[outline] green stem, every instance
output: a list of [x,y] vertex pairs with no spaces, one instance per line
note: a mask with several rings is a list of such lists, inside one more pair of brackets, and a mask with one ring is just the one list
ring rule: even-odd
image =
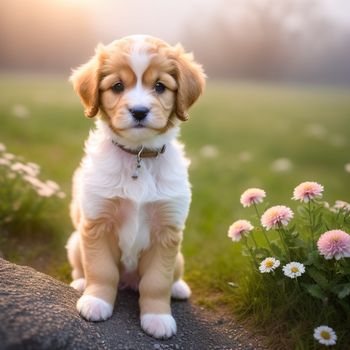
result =
[[243,234],[242,239],[243,241],[250,254],[251,258],[251,262],[252,262],[254,268],[257,268],[258,266],[258,265],[253,254],[251,249],[248,243],[248,239]]
[[288,246],[285,240],[285,232],[282,225],[279,222],[277,231],[279,234],[282,244],[283,245],[287,255],[288,255],[289,259],[290,262],[291,260],[291,254]]
[[346,223],[347,219],[348,215],[349,217],[349,212],[347,212],[345,208],[341,210],[342,214],[342,223],[340,225],[340,229],[343,229]]
[[256,249],[258,246],[254,236],[253,232],[251,232],[251,235],[250,235],[254,243]]
[[336,221],[337,223],[341,212],[341,209],[338,209],[337,215],[336,217]]
[[313,229],[312,210],[313,212],[311,202],[312,202],[309,198],[308,207],[309,221],[310,225],[311,241],[311,249],[315,248],[314,234]]
[[302,291],[299,281],[297,276],[295,279],[296,281],[297,288],[301,293]]
[[268,238],[266,234],[266,231],[262,225],[260,219],[260,215],[258,209],[256,205],[256,203],[253,203],[258,220],[259,224],[261,228],[266,241],[267,241],[268,244],[271,250],[272,253],[273,251],[270,240]]

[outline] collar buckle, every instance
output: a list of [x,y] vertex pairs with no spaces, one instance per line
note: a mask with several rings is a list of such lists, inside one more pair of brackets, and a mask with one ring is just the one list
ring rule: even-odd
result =
[[118,143],[114,140],[111,140],[113,144],[118,146],[119,148],[127,153],[134,155],[136,155],[136,164],[135,169],[131,176],[134,180],[138,179],[140,173],[141,167],[141,163],[143,158],[157,158],[159,155],[164,153],[166,149],[166,144],[163,145],[160,149],[156,150],[147,150],[142,144],[139,150],[133,150],[126,148],[122,145]]

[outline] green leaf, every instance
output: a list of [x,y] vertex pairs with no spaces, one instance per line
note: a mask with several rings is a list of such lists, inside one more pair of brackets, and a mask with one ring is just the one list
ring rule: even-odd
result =
[[342,307],[344,311],[348,314],[350,314],[350,307],[347,300],[339,299],[338,302]]
[[315,268],[311,267],[310,266],[307,270],[308,275],[321,287],[326,290],[329,288],[329,283],[326,277],[319,271]]
[[339,299],[343,299],[344,298],[350,294],[350,283],[344,283],[346,284],[341,284],[337,286],[337,295]]
[[293,238],[297,238],[299,236],[299,232],[295,231],[294,230],[291,234],[291,235]]
[[253,249],[255,250],[253,250],[256,255],[268,256],[270,255],[270,251],[268,249],[260,247],[256,248]]
[[316,267],[317,269],[322,270],[327,270],[326,266],[322,263],[324,263],[324,260],[321,259],[319,254],[317,251],[313,251],[308,254],[308,259],[303,263],[308,266],[312,265]]
[[343,274],[350,275],[350,267],[348,267],[342,266],[340,269],[340,270]]
[[316,251],[313,251],[308,254],[307,259],[304,263],[304,265],[311,265],[315,263],[313,262],[317,259],[318,253]]
[[322,205],[321,206],[314,208],[313,212],[315,216],[316,215],[320,215],[324,209]]
[[338,298],[341,299],[342,299],[349,295],[350,293],[350,284],[347,285],[349,286],[344,287],[338,294]]
[[294,232],[296,232],[296,225],[291,226],[290,228],[286,228],[283,230],[287,233],[286,234],[290,236],[293,235]]
[[303,217],[308,217],[308,211],[305,206],[298,206],[297,210],[299,214]]
[[276,243],[272,242],[271,243],[271,247],[272,251],[277,257],[281,258],[282,256],[282,252],[280,248]]
[[244,247],[243,249],[242,247],[242,255],[245,256],[250,256],[251,255],[249,250],[248,249]]
[[322,221],[318,223],[313,227],[313,229],[314,233],[319,234],[319,233],[323,233],[325,230],[323,226],[324,225]]
[[316,298],[323,300],[327,298],[327,296],[324,292],[319,286],[320,285],[314,284],[305,284],[303,283],[302,285],[310,295]]
[[307,244],[304,240],[297,238],[296,238],[292,241],[294,242],[294,246],[297,248],[307,248]]

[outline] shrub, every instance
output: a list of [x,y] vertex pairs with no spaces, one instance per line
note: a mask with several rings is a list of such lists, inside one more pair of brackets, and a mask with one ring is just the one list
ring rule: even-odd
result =
[[22,158],[7,152],[4,145],[0,143],[0,230],[3,240],[5,236],[18,235],[28,233],[37,233],[49,226],[54,216],[58,202],[66,196],[61,190],[58,184],[53,181],[40,179],[40,168],[38,164],[30,162],[24,162]]
[[[241,195],[241,204],[245,207],[253,207],[257,222],[256,228],[248,220],[239,220],[230,226],[228,236],[235,242],[239,241],[243,243],[242,253],[250,259],[249,271],[236,290],[236,310],[240,316],[252,319],[266,329],[274,330],[273,344],[278,348],[289,346],[293,343],[294,348],[316,348],[323,345],[328,346],[336,344],[342,349],[349,343],[350,307],[350,235],[348,234],[350,226],[350,204],[339,200],[332,207],[322,200],[323,186],[315,182],[304,182],[295,188],[292,199],[301,202],[295,214],[289,207],[280,205],[269,208],[260,216],[259,207],[267,194],[262,189],[249,189]],[[264,246],[257,244],[261,235],[265,242]]]

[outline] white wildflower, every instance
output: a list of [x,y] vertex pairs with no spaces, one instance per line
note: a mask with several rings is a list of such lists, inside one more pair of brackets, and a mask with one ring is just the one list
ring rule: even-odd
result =
[[268,273],[273,272],[276,268],[280,266],[280,261],[276,259],[273,257],[269,257],[265,259],[260,263],[259,270],[262,273]]
[[24,173],[32,177],[34,177],[38,175],[38,174],[37,170],[27,164],[24,164],[20,162],[16,162],[11,166],[11,170],[15,171],[16,172]]
[[34,176],[37,176],[40,172],[40,166],[37,164],[33,162],[28,162],[26,165],[31,168],[36,175]]
[[350,203],[341,200],[337,200],[335,203],[334,207],[333,205],[334,212],[342,211],[349,212],[350,212]]
[[201,148],[200,153],[203,157],[209,158],[213,158],[217,157],[219,152],[216,146],[212,145],[205,145]]
[[12,108],[12,113],[14,116],[19,118],[24,119],[28,118],[30,114],[29,109],[25,106],[21,104],[15,104]]
[[51,180],[47,180],[46,183],[46,185],[50,188],[55,192],[60,190],[60,189],[59,185],[55,182]]
[[337,338],[337,336],[334,330],[330,327],[323,325],[320,326],[314,329],[314,337],[320,344],[328,346],[332,346],[336,344]]
[[305,266],[302,264],[298,262],[291,262],[284,266],[283,265],[283,269],[284,275],[293,279],[301,276],[305,271]]
[[67,196],[66,195],[63,191],[61,191],[57,193],[57,197],[61,199],[63,199]]
[[251,161],[253,157],[251,153],[248,151],[242,151],[238,156],[240,161],[245,162],[249,162]]
[[279,158],[274,161],[271,166],[271,169],[276,172],[287,172],[291,170],[293,166],[293,165],[290,159],[286,158]]
[[305,129],[306,132],[309,136],[317,138],[323,138],[325,137],[327,133],[327,129],[321,124],[316,124],[309,124]]
[[11,153],[6,153],[3,155],[3,159],[4,158],[11,161],[11,160],[15,159],[15,155]]
[[11,164],[9,160],[4,158],[0,158],[0,167],[2,165],[7,166]]

